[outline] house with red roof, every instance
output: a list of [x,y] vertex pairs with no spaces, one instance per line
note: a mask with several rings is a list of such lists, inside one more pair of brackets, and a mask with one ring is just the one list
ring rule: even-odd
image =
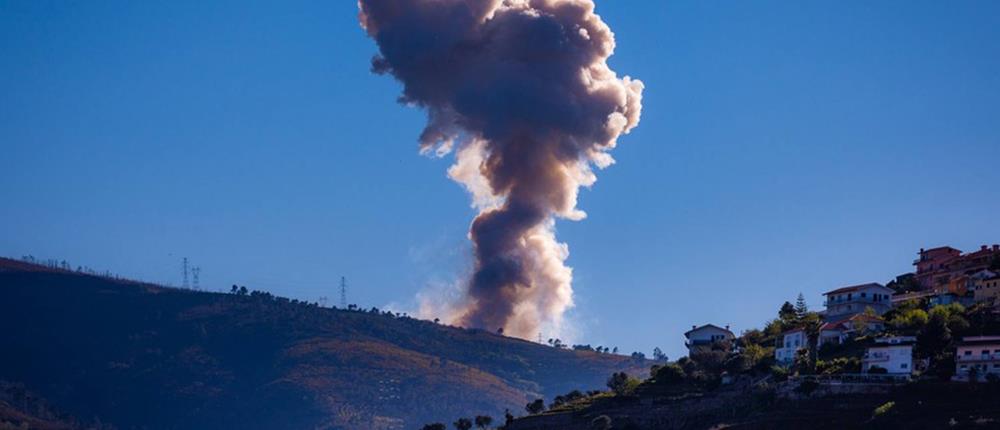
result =
[[884,320],[880,317],[867,315],[863,314],[856,314],[844,319],[824,323],[821,327],[818,340],[818,347],[828,344],[836,345],[841,344],[849,338],[866,333],[881,333],[884,329]]
[[925,290],[937,289],[942,290],[947,289],[949,285],[956,277],[972,274],[995,266],[1000,259],[1000,245],[994,243],[992,246],[982,245],[978,251],[963,254],[961,250],[946,246],[928,249],[920,249],[918,258],[913,263],[916,268],[915,280]]

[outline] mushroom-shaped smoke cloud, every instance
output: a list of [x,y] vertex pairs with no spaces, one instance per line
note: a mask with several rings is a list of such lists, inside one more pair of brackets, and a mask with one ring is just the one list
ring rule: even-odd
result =
[[593,0],[359,0],[360,22],[367,34],[376,41],[380,51],[371,64],[376,73],[392,75],[404,85],[400,102],[425,108],[429,120],[419,139],[421,151],[442,156],[454,150],[457,158],[448,175],[468,188],[479,211],[468,234],[474,245],[475,268],[453,321],[461,325],[491,329],[504,328],[505,333],[531,339],[542,324],[558,327],[566,310],[572,306],[572,270],[564,264],[569,249],[554,237],[555,218],[580,220],[586,215],[575,207],[579,188],[596,182],[592,166],[603,168],[614,162],[608,152],[615,147],[617,138],[639,123],[643,85],[639,80],[618,77],[605,63],[615,47],[612,31],[594,12]]

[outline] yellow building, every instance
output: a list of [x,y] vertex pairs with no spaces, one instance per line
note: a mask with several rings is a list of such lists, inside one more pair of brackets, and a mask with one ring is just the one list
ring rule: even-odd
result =
[[997,299],[1000,297],[1000,276],[992,276],[994,277],[983,279],[976,279],[973,283],[974,298],[976,302],[988,302],[996,305],[1000,305],[1000,300]]

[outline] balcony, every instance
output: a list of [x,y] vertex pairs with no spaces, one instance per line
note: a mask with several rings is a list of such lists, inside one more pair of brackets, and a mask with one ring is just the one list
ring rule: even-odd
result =
[[823,306],[828,307],[832,305],[851,304],[862,304],[874,306],[891,306],[891,300],[889,299],[878,301],[873,300],[871,297],[854,297],[850,299],[830,300],[826,300],[823,302]]
[[958,356],[957,361],[964,362],[972,362],[995,361],[1000,361],[1000,353],[994,353],[992,354],[973,354],[968,356],[964,355]]
[[868,362],[884,362],[890,360],[890,355],[882,353],[878,353],[872,354],[866,353],[863,357],[863,361]]

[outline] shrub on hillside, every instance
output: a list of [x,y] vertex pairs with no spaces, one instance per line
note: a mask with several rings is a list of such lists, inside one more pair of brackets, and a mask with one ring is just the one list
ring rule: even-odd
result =
[[631,394],[640,382],[635,378],[630,377],[626,372],[616,372],[610,376],[607,382],[607,385],[616,395],[623,396]]
[[682,382],[685,380],[686,375],[683,369],[677,363],[669,363],[659,367],[653,376],[655,383],[667,385],[668,384],[674,384]]
[[878,417],[883,416],[891,412],[895,404],[893,401],[890,401],[881,405],[874,410],[873,415],[874,417]]

